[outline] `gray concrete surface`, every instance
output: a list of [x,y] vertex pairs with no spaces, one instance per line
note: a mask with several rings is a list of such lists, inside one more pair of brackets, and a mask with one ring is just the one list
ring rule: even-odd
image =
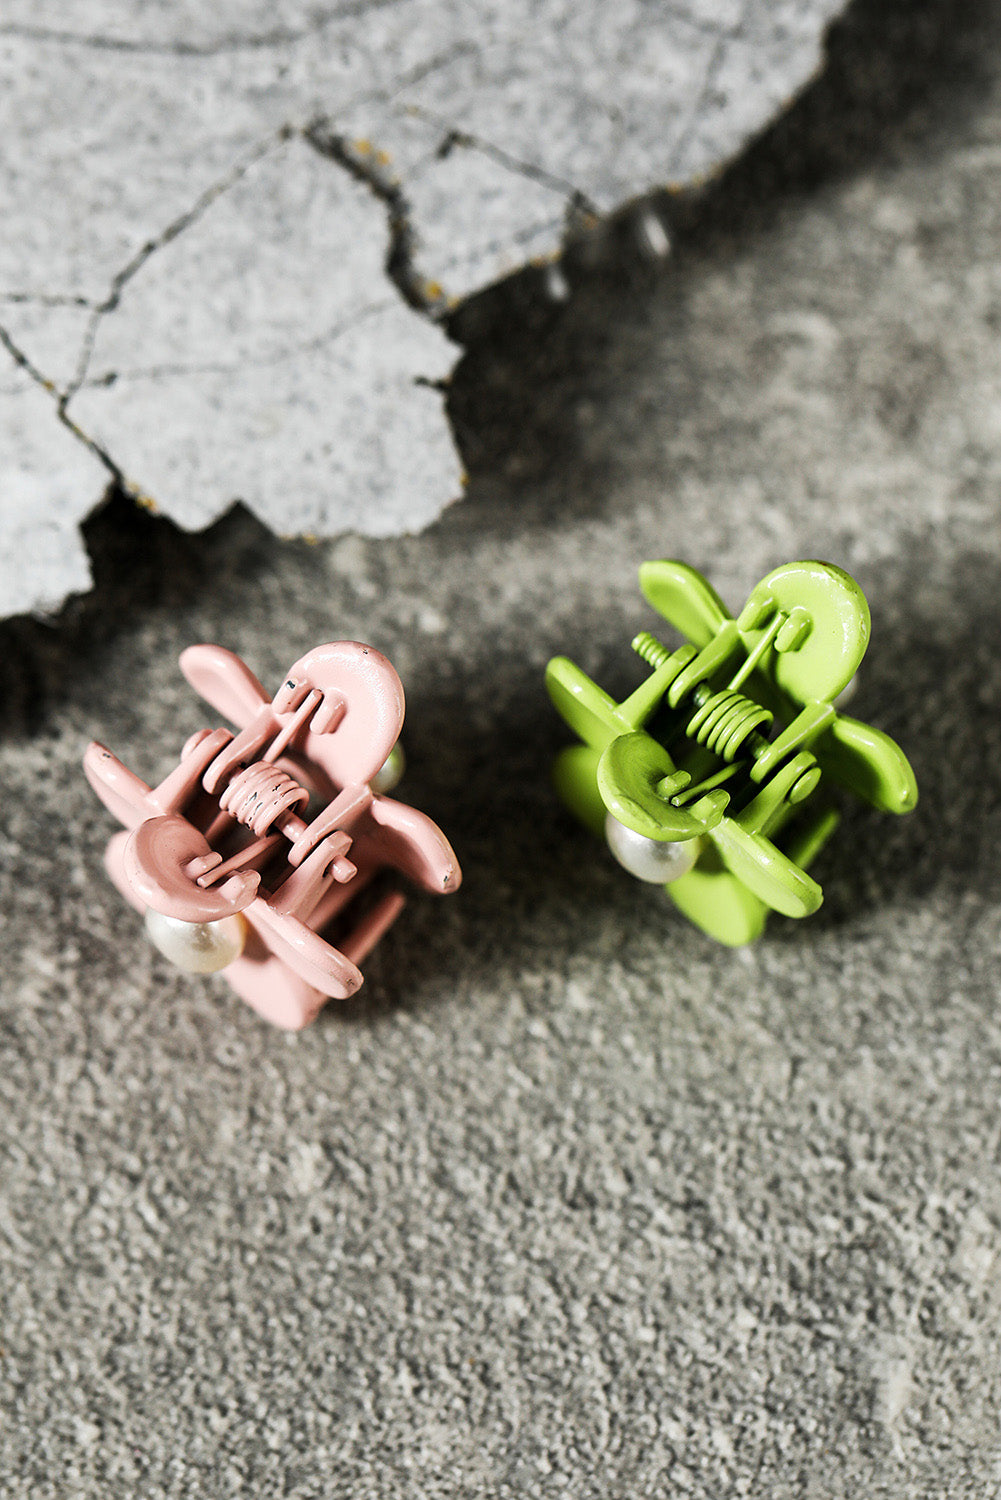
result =
[[722,165],[784,108],[820,66],[826,25],[845,0],[588,0],[352,0],[323,7],[299,0],[219,0],[151,6],[144,0],[78,0],[71,10],[51,0],[5,0],[0,26],[0,206],[0,615],[56,608],[88,579],[78,523],[97,505],[110,476],[184,527],[203,528],[239,499],[280,535],[395,534],[420,530],[462,494],[462,472],[439,387],[459,356],[438,325],[445,307],[560,249],[567,234],[666,183],[689,183]]
[[[0,747],[3,1059],[0,1068],[0,1493],[19,1497],[380,1497],[976,1497],[1000,1493],[1001,1073],[1001,524],[1001,6],[960,21],[951,7],[873,4],[837,33],[829,78],[703,203],[679,204],[676,264],[655,277],[625,254],[578,276],[569,306],[547,315],[525,283],[467,312],[469,349],[449,399],[471,478],[469,497],[420,538],[277,544],[240,513],[195,539],[117,503],[89,526],[97,591],[53,627],[6,627],[0,661],[7,730]],[[650,620],[634,584],[639,559],[686,556],[735,604],[769,567],[791,556],[826,556],[856,573],[871,598],[874,630],[856,710],[894,733],[913,756],[924,800],[907,821],[852,812],[818,869],[828,900],[809,924],[776,923],[752,951],[720,951],[625,876],[554,805],[545,770],[563,735],[540,690],[543,661],[566,648],[611,687],[631,681],[628,636]],[[217,982],[185,979],[153,954],[101,875],[100,850],[111,825],[78,772],[84,741],[97,734],[142,774],[161,775],[202,715],[175,666],[186,643],[218,640],[242,652],[269,684],[306,645],[336,635],[365,637],[390,653],[409,689],[407,794],[446,825],[467,871],[462,893],[441,903],[416,899],[373,961],[359,1002],[294,1038],[267,1029]]]

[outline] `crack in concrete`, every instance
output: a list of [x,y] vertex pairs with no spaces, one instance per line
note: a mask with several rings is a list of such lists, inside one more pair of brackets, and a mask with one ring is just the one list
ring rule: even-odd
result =
[[677,173],[685,151],[693,138],[697,121],[701,118],[702,112],[715,87],[727,55],[727,48],[745,33],[751,0],[743,0],[741,12],[733,26],[719,34],[706,65],[703,81],[689,112],[688,119],[680,133],[672,153],[671,162],[667,170],[668,180]]
[[58,420],[76,438],[104,465],[113,479],[121,483],[125,482],[120,468],[102,446],[88,434],[69,416],[62,403],[56,386],[37,368],[4,327],[0,325],[0,344],[7,352],[15,364],[26,373],[35,384],[53,398]]
[[[121,381],[232,373],[249,366],[263,368],[328,345],[374,314],[392,306],[389,298],[370,303],[318,336],[258,361],[241,360],[239,364],[163,365],[119,374],[111,371],[88,378],[101,322],[118,308],[125,290],[155,254],[192,226],[255,166],[297,134],[295,125],[284,123],[199,196],[191,206],[140,247],[112,278],[106,296],[99,302],[81,295],[10,292],[0,294],[0,302],[10,305],[71,306],[91,310],[71,380],[62,390],[23,351],[6,328],[0,325],[0,343],[18,368],[53,399],[58,421],[104,465],[114,480],[131,493],[141,493],[141,486],[129,480],[111,454],[76,422],[68,408],[79,390],[111,386]],[[329,129],[323,120],[297,131],[316,151],[367,185],[389,210],[390,244],[385,266],[386,275],[408,306],[430,319],[445,309],[442,294],[418,275],[413,259],[414,234],[408,205],[398,184],[387,175],[388,157],[371,149],[367,156],[362,147]],[[464,42],[425,61],[407,74],[400,87],[408,86],[474,46]]]
[[0,292],[0,303],[11,305],[24,305],[54,308],[61,307],[95,308],[97,305],[93,299],[73,294],[50,294],[30,292]]
[[335,129],[328,119],[318,119],[304,128],[302,137],[322,156],[338,165],[358,181],[366,185],[387,210],[389,245],[384,266],[385,273],[407,305],[423,315],[432,317],[444,307],[441,290],[421,277],[415,262],[416,238],[409,203],[398,180],[391,175],[389,154],[375,148],[368,142],[352,141]]
[[157,251],[169,244],[199,219],[254,166],[287,141],[292,136],[292,127],[283,125],[201,194],[190,208],[177,217],[156,236],[143,244],[112,279],[107,296],[94,307],[83,337],[73,377],[59,397],[59,409],[64,412],[72,399],[86,381],[100,325],[103,319],[118,307],[124,290]]
[[58,396],[58,392],[55,386],[33,363],[23,350],[22,351],[5,328],[0,325],[0,346],[6,349],[16,365],[21,369],[39,386],[51,395]]
[[70,294],[4,293],[0,300],[10,305],[25,304],[88,307],[91,311],[81,343],[74,375],[63,390],[41,370],[20,347],[7,329],[0,324],[0,345],[20,369],[53,400],[58,421],[101,462],[114,480],[131,493],[141,493],[141,487],[126,479],[122,469],[105,448],[79,425],[69,411],[71,400],[86,384],[110,383],[105,381],[88,382],[87,378],[101,321],[119,306],[124,290],[157,251],[169,244],[200,218],[255,165],[291,138],[294,128],[287,124],[273,132],[251,152],[199,196],[188,210],[174,219],[158,235],[144,243],[112,278],[107,295],[101,302]]
[[[417,264],[418,237],[404,181],[393,174],[391,155],[370,141],[352,139],[336,127],[336,117],[320,117],[303,129],[303,136],[313,148],[363,182],[386,207],[391,241],[384,270],[410,308],[437,320],[448,307],[447,295],[439,284],[424,277]],[[560,220],[534,224],[511,237],[515,245],[530,241],[541,228],[555,227],[557,221],[564,228],[576,218],[600,217],[600,212],[585,192],[543,167],[522,160],[418,106],[401,104],[398,113],[407,114],[444,132],[433,154],[443,160],[452,150],[467,149],[485,155],[512,174],[536,182],[561,198],[564,207]],[[480,50],[472,43],[463,43],[419,65],[396,89],[397,93],[467,52]],[[505,241],[495,240],[480,249],[489,255],[501,248]],[[371,97],[389,99],[390,93]],[[448,264],[462,264],[458,258]]]
[[62,28],[13,23],[0,27],[0,38],[6,37],[104,51],[142,55],[200,59],[247,51],[257,51],[295,44],[318,35],[339,21],[355,19],[368,13],[406,3],[406,0],[352,0],[348,3],[320,12],[308,26],[297,28],[278,27],[244,36],[223,37],[214,42],[161,42],[100,34],[85,34]]
[[[399,76],[391,87],[363,92],[331,115],[318,116],[302,129],[303,138],[321,155],[336,163],[369,189],[387,210],[390,241],[384,271],[406,304],[420,314],[437,320],[447,308],[447,300],[441,287],[421,274],[416,263],[417,234],[414,228],[413,213],[402,182],[393,171],[391,154],[366,139],[356,139],[338,127],[336,122],[358,106],[368,104],[390,105],[400,94],[438,72],[460,57],[477,54],[482,50],[478,40],[465,39],[427,57]],[[433,148],[428,157],[433,160],[438,148]]]
[[[246,173],[293,138],[299,138],[370,191],[386,211],[389,241],[382,269],[390,285],[410,310],[437,324],[451,307],[444,289],[421,272],[416,203],[421,175],[454,152],[476,153],[515,178],[535,184],[559,201],[560,212],[461,253],[445,244],[436,274],[448,283],[448,272],[480,257],[494,257],[505,248],[529,246],[545,233],[546,247],[565,246],[576,224],[605,217],[589,193],[567,177],[454,123],[445,115],[407,98],[428,78],[466,55],[480,56],[492,38],[468,36],[402,70],[383,86],[369,87],[307,122],[285,120],[199,195],[189,207],[139,247],[111,278],[103,297],[16,288],[0,294],[0,306],[79,309],[87,316],[74,320],[79,341],[72,373],[51,381],[16,341],[21,335],[0,327],[0,345],[25,377],[53,400],[60,423],[79,440],[126,490],[141,494],[106,450],[78,425],[70,409],[79,392],[123,383],[215,375],[235,376],[240,369],[268,367],[324,347],[369,317],[396,304],[391,293],[354,310],[320,334],[248,360],[166,363],[122,371],[92,372],[104,320],[118,309],[129,287],[153,257],[199,221]],[[302,27],[283,26],[203,41],[155,41],[101,34],[81,35],[64,28],[12,23],[0,26],[0,37],[112,52],[195,60],[293,45],[348,20],[405,6],[408,0],[345,0],[314,12]],[[702,109],[711,97],[732,42],[746,30],[750,0],[743,0],[738,20],[722,32],[669,1],[665,7],[681,25],[714,37],[716,42],[697,69],[693,103],[673,152],[674,170],[692,141]],[[374,109],[376,118],[389,123],[386,135],[408,118],[427,129],[427,141],[417,130],[417,159],[395,176],[390,155],[368,141],[352,138],[347,122],[356,127],[353,111]],[[578,174],[575,158],[567,169]]]
[[[573,205],[567,204],[561,215],[535,221],[503,239],[492,239],[477,247],[477,254],[493,254],[511,245],[518,247],[530,244],[538,234],[559,231],[565,239],[575,221]],[[443,270],[462,266],[465,257],[457,256],[444,264]],[[537,265],[552,264],[559,259],[559,251],[554,258],[545,257],[533,263]],[[526,266],[522,263],[512,269],[512,275],[524,270]]]
[[443,138],[438,149],[439,159],[443,159],[456,147],[477,151],[513,173],[527,178],[567,199],[584,213],[599,213],[586,192],[574,184],[536,163],[526,161],[470,132],[455,126],[445,118],[419,105],[404,105],[405,112],[443,131]]
[[693,138],[696,125],[703,107],[710,96],[726,57],[727,47],[731,39],[729,32],[718,39],[709,58],[702,83],[688,114],[688,118],[676,142],[666,174],[666,178],[669,184],[677,173],[685,151]]
[[[249,366],[264,368],[328,345],[371,316],[394,305],[386,298],[368,304],[321,334],[258,361],[154,366],[121,374],[111,371],[92,378],[88,377],[102,320],[119,308],[124,291],[155,254],[192,226],[254,167],[298,133],[320,154],[366,184],[389,209],[390,244],[384,272],[408,306],[431,319],[445,307],[440,292],[420,278],[411,256],[414,240],[409,208],[398,184],[387,175],[388,157],[370,148],[368,161],[362,146],[328,129],[323,120],[299,130],[287,121],[199,195],[191,206],[140,247],[112,278],[106,296],[99,302],[81,295],[10,292],[0,294],[0,302],[10,305],[69,306],[91,310],[72,377],[62,390],[23,351],[6,328],[0,325],[0,344],[18,367],[53,400],[58,421],[104,465],[114,480],[131,493],[141,493],[141,486],[127,479],[118,462],[70,415],[69,406],[79,390],[112,386],[121,381],[232,373]],[[405,88],[474,46],[464,42],[425,61],[407,74],[399,86]]]
[[400,75],[390,88],[381,90],[367,97],[388,103],[395,99],[406,89],[425,81],[457,59],[464,56],[477,56],[483,51],[480,43],[475,40],[463,40],[442,51],[433,54]]
[[85,380],[82,389],[108,388],[122,383],[163,378],[219,374],[234,374],[250,368],[265,369],[274,367],[301,354],[313,352],[329,346],[369,318],[394,306],[394,301],[387,297],[381,300],[369,303],[312,338],[289,345],[277,352],[256,358],[242,358],[237,362],[207,362],[184,364],[166,364],[129,370],[123,372],[109,371]]

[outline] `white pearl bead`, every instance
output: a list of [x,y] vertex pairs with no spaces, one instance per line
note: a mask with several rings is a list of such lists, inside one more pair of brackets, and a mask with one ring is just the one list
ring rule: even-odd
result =
[[701,841],[695,838],[681,842],[663,842],[640,834],[624,825],[609,811],[605,821],[605,836],[610,850],[620,865],[637,878],[645,882],[663,884],[673,881],[688,873],[695,864],[701,849]]
[[145,926],[148,937],[161,954],[185,972],[204,974],[216,972],[230,964],[242,953],[246,935],[246,923],[239,913],[214,922],[192,923],[163,915],[149,908],[145,915]]
[[371,790],[377,794],[385,794],[395,788],[402,778],[406,767],[405,756],[401,745],[398,741],[390,752],[383,765],[370,782]]

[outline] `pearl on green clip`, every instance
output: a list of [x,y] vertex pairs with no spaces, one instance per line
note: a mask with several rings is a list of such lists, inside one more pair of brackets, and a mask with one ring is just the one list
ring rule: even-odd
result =
[[648,883],[667,884],[688,873],[694,865],[701,848],[700,839],[694,838],[681,842],[659,841],[636,832],[622,823],[609,811],[605,821],[605,836],[610,850],[620,865],[637,878]]

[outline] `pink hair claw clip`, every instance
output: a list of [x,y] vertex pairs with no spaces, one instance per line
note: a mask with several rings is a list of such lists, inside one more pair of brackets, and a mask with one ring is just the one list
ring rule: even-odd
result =
[[296,662],[272,700],[239,656],[211,644],[191,647],[179,658],[183,674],[199,694],[240,729],[200,730],[185,743],[176,769],[152,789],[96,741],[87,750],[83,765],[94,791],[126,828],[108,843],[104,863],[115,886],[144,917],[149,938],[165,956],[190,973],[223,971],[234,989],[264,1018],[285,1029],[298,1030],[313,1021],[326,1000],[351,997],[364,981],[359,966],[400,912],[405,898],[376,877],[395,870],[431,893],[455,892],[462,878],[454,853],[438,827],[426,815],[385,795],[403,771],[398,738],[405,714],[402,684],[390,662],[376,650],[353,641],[319,645]]

